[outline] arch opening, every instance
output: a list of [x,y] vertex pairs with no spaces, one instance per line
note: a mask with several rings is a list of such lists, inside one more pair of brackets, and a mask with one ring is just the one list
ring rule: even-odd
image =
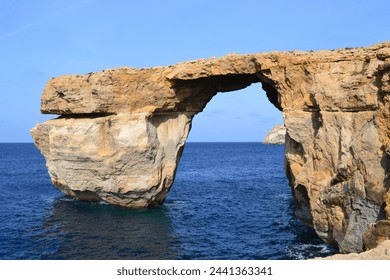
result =
[[207,104],[202,112],[194,116],[191,130],[187,142],[261,142],[269,131],[276,125],[283,124],[283,119],[282,115],[270,102],[265,92],[260,88],[260,84],[256,83],[242,89],[226,93],[216,94]]

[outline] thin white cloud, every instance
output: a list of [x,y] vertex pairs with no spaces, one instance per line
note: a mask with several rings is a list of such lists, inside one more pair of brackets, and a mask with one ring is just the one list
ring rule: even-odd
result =
[[0,41],[19,33],[29,29],[34,26],[40,23],[45,21],[50,18],[68,11],[78,7],[88,2],[90,2],[93,0],[85,0],[63,8],[53,12],[36,20],[30,22],[26,24],[3,35],[0,35]]

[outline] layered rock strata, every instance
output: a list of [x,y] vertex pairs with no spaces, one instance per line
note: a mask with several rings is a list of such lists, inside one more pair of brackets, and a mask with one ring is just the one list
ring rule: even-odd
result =
[[66,194],[83,200],[102,201],[127,207],[146,207],[160,205],[164,200],[172,184],[193,116],[201,111],[215,94],[243,88],[260,81],[271,103],[283,113],[286,130],[286,144],[285,167],[296,204],[296,215],[306,224],[312,226],[324,241],[338,246],[342,252],[356,252],[373,247],[389,236],[390,222],[390,140],[390,43],[382,43],[371,47],[312,52],[276,52],[245,55],[232,54],[219,58],[186,62],[171,66],[146,69],[120,68],[94,73],[56,77],[48,82],[41,98],[41,113],[57,114],[61,117],[37,125],[31,132],[35,143],[45,157],[53,184]]
[[285,144],[285,141],[286,129],[284,125],[277,125],[273,127],[271,131],[268,132],[262,143],[265,144]]

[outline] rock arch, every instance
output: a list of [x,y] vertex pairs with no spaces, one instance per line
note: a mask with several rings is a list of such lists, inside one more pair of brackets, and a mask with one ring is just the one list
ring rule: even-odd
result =
[[[327,242],[338,245],[342,252],[358,251],[375,246],[390,230],[390,194],[389,190],[390,148],[390,43],[381,43],[372,47],[313,52],[277,52],[243,55],[233,54],[218,58],[186,62],[171,66],[145,69],[121,68],[94,73],[56,77],[48,82],[41,98],[41,113],[59,114],[60,117],[38,125],[31,130],[35,144],[44,155],[53,184],[66,194],[84,200],[100,200],[127,207],[147,207],[162,204],[173,182],[176,170],[194,115],[200,112],[217,92],[237,90],[260,81],[271,103],[282,111],[287,130],[286,143],[286,171],[298,208],[297,214],[306,223],[312,225],[320,237]],[[381,230],[376,230],[375,224],[380,221]]]

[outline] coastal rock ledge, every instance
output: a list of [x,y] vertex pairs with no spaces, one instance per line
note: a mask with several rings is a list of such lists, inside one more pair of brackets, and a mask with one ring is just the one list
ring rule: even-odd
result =
[[368,47],[311,52],[275,52],[243,55],[231,54],[218,58],[204,59],[181,63],[171,66],[146,69],[120,68],[82,75],[70,75],[53,78],[47,84],[41,97],[41,113],[61,115],[59,117],[37,125],[31,131],[35,144],[46,159],[47,167],[53,184],[64,193],[81,200],[102,201],[121,206],[136,208],[155,206],[162,204],[175,179],[175,174],[194,115],[200,112],[216,93],[238,90],[257,82],[261,83],[270,102],[282,112],[286,129],[285,168],[296,204],[295,214],[306,224],[313,227],[321,239],[339,247],[341,252],[358,252],[375,247],[390,236],[390,41]]

